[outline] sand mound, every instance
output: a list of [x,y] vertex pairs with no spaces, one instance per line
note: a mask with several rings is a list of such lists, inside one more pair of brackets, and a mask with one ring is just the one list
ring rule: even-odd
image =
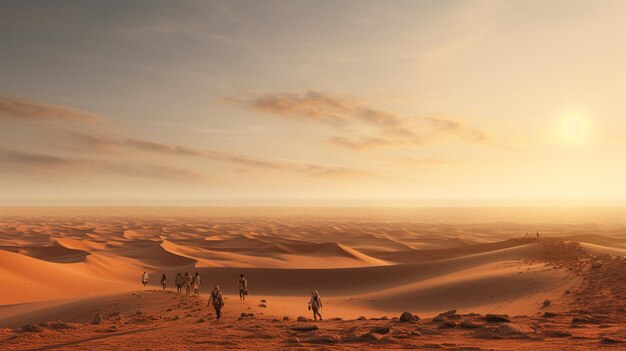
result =
[[0,247],[0,249],[28,256],[49,262],[64,263],[74,263],[83,261],[90,253],[86,251],[77,249],[72,249],[64,246],[58,241],[54,241],[52,245],[44,246],[8,246]]

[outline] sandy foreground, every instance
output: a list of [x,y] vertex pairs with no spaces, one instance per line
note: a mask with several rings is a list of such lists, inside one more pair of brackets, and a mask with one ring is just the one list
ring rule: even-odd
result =
[[[492,214],[498,221],[488,221],[489,213],[475,213],[471,219],[449,212],[358,211],[215,209],[105,209],[13,208],[0,211],[0,350],[169,350],[260,349],[314,350],[333,349],[586,350],[626,348],[626,229],[617,221],[574,221],[559,213],[560,221],[531,216],[506,220],[500,212]],[[202,278],[201,296],[176,293],[172,283],[176,272],[198,272]],[[219,323],[206,305],[208,290],[218,283],[227,296],[224,317]],[[310,290],[318,289],[324,298],[323,321],[314,323],[306,307]],[[250,295],[244,303],[235,295],[238,274],[245,273],[250,283]],[[168,274],[168,289],[163,292],[157,284],[162,273]],[[146,289],[138,283],[143,270],[152,276]],[[536,228],[541,228],[542,239],[535,238]]]

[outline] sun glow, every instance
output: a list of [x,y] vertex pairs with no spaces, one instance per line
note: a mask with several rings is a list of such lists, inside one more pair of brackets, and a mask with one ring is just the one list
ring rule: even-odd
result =
[[578,114],[571,114],[564,117],[562,123],[562,134],[564,138],[568,143],[575,144],[580,144],[584,142],[587,134],[587,124],[585,119],[582,115]]

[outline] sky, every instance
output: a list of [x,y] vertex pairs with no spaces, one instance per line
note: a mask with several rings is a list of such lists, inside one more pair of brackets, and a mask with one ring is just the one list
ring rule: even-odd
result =
[[626,205],[626,34],[626,1],[494,1],[249,0],[245,1],[0,1],[0,205],[102,205],[135,204],[158,205],[466,206],[486,204],[511,205]]

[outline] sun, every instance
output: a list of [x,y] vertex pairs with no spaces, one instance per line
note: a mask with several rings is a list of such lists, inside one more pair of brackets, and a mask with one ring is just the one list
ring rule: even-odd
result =
[[562,125],[562,134],[564,138],[568,143],[575,144],[579,144],[583,143],[586,137],[587,131],[587,124],[585,119],[582,115],[578,114],[569,114],[563,118]]

